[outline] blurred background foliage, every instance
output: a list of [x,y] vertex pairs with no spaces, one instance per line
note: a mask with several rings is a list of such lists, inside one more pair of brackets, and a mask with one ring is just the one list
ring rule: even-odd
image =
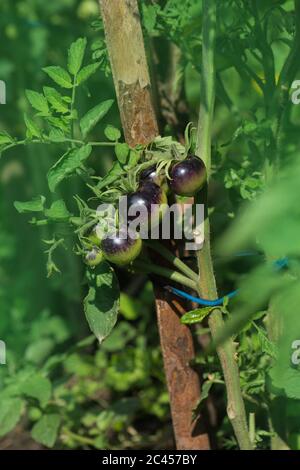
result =
[[[173,444],[168,398],[165,387],[151,284],[143,277],[134,277],[124,271],[118,272],[122,290],[120,319],[113,333],[99,349],[89,334],[82,307],[83,287],[83,268],[81,259],[72,252],[72,236],[68,248],[60,247],[54,255],[61,272],[47,279],[45,240],[53,238],[52,229],[46,226],[35,229],[14,208],[14,200],[28,200],[39,194],[46,194],[49,203],[52,197],[47,187],[46,174],[59,155],[49,146],[27,146],[8,151],[0,161],[0,336],[7,344],[7,366],[0,366],[0,434],[3,448],[28,448],[35,445],[29,433],[42,446],[64,448],[172,448]],[[273,335],[268,331],[267,301],[274,290],[274,284],[264,287],[266,276],[274,277],[262,264],[264,257],[298,256],[298,168],[294,162],[297,155],[300,113],[298,108],[286,102],[280,137],[276,150],[286,173],[273,184],[274,164],[271,145],[274,116],[269,112],[268,93],[263,94],[260,84],[275,85],[291,48],[295,27],[294,2],[263,0],[256,2],[245,0],[228,0],[219,2],[217,56],[217,92],[213,142],[213,178],[211,186],[211,215],[214,239],[236,220],[215,258],[216,272],[221,293],[241,283],[252,269],[244,296],[232,306],[246,321],[238,337],[242,387],[257,447],[269,449],[275,428],[281,441],[297,449],[300,432],[297,420],[299,405],[298,378],[292,391],[280,386],[281,362],[273,370],[273,387],[267,387],[271,377],[267,375],[278,353]],[[0,128],[19,138],[24,134],[23,114],[30,107],[24,95],[27,88],[39,91],[48,81],[41,67],[54,64],[64,66],[68,47],[78,37],[87,36],[90,56],[101,61],[101,71],[93,76],[79,96],[79,107],[84,112],[95,103],[115,97],[96,0],[14,0],[2,0],[0,7],[0,78],[7,84],[7,104],[0,107]],[[187,122],[197,120],[200,93],[199,84],[201,56],[201,2],[194,0],[167,0],[159,1],[140,1],[147,49],[153,75],[162,133],[182,139]],[[203,356],[200,351],[195,364],[204,378],[203,399],[201,403],[214,434],[214,444],[223,448],[237,448],[225,412],[225,389],[216,355]],[[299,321],[289,315],[292,307],[297,314],[299,269],[295,259],[292,272],[286,275],[292,282],[275,283],[277,295],[272,302],[273,309],[287,312],[289,329],[298,324],[293,336],[300,335]],[[115,157],[108,150],[96,150],[90,159],[98,175],[105,175]],[[274,57],[273,78],[265,66],[265,51],[257,22],[255,6],[267,29],[267,40]],[[59,188],[63,198],[71,204],[74,193],[87,197],[86,188],[75,178]],[[269,185],[271,189],[259,207],[255,205],[239,218],[240,207],[257,200]],[[251,247],[256,256],[242,258],[233,256],[237,250]],[[120,127],[118,111],[115,105],[110,115],[110,122]],[[283,356],[287,358],[290,338],[282,342]],[[94,140],[102,140],[103,133],[94,131]],[[198,328],[199,336],[205,338],[206,329]],[[252,302],[258,289],[260,302]],[[279,229],[275,238],[274,225]],[[293,196],[285,200],[287,192]]]

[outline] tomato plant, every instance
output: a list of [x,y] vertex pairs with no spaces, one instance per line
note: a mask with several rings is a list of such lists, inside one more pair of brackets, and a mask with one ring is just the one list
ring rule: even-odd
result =
[[[297,357],[299,276],[298,141],[299,110],[290,98],[290,90],[299,70],[300,1],[223,0],[138,2],[122,5],[124,18],[137,26],[124,32],[113,6],[107,20],[108,1],[100,0],[102,18],[98,18],[96,2],[53,2],[48,5],[2,2],[9,21],[0,20],[13,58],[0,46],[4,59],[0,61],[0,78],[12,81],[18,102],[9,101],[1,118],[0,147],[1,226],[0,241],[0,307],[7,313],[0,322],[0,338],[8,344],[7,368],[0,366],[0,435],[5,440],[19,422],[41,446],[63,448],[131,449],[144,448],[184,448],[184,438],[192,448],[203,449],[211,446],[208,436],[213,434],[216,447],[224,449],[299,449],[299,377]],[[170,206],[176,202],[182,208],[186,204],[204,204],[204,245],[187,252],[183,240],[163,239],[163,223]],[[211,412],[203,438],[194,431],[194,408],[199,421],[203,407]],[[181,364],[183,377],[176,382],[174,378]],[[153,240],[148,224],[159,230]],[[123,213],[119,206],[124,196],[127,204]],[[139,220],[131,234],[124,230]],[[172,425],[176,443],[168,436]],[[158,316],[159,346],[154,305]],[[30,217],[28,227],[20,213]],[[151,62],[151,81],[146,58]],[[184,305],[176,307],[180,295]],[[46,252],[46,272],[42,263]]]

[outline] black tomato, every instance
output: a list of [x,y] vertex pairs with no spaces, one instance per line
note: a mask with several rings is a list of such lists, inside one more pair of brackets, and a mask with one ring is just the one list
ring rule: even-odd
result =
[[127,204],[128,220],[131,221],[140,216],[141,222],[148,222],[152,224],[156,224],[159,223],[166,210],[167,204],[167,197],[164,190],[159,186],[157,184],[147,180],[136,192],[128,195],[127,200]]
[[150,182],[160,185],[161,181],[162,178],[158,174],[156,170],[156,165],[150,166],[152,167],[147,168],[141,172],[139,178],[141,185],[145,183],[146,182]]
[[207,174],[205,165],[203,161],[199,158],[195,156],[191,155],[184,160],[178,163],[174,164],[169,172],[170,178],[168,182],[170,188],[175,194],[183,196],[193,196],[202,188],[205,183],[207,178]]

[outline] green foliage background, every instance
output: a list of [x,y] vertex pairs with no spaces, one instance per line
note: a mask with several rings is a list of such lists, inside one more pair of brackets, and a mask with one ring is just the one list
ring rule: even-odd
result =
[[[118,272],[122,294],[119,320],[110,337],[99,347],[90,333],[84,315],[82,300],[86,293],[82,261],[73,251],[72,233],[53,254],[53,261],[61,272],[47,278],[54,265],[46,266],[46,241],[53,238],[53,228],[47,224],[37,228],[28,224],[30,216],[17,214],[14,201],[27,201],[38,195],[45,195],[48,207],[60,197],[72,211],[74,193],[85,199],[91,195],[80,179],[75,177],[61,183],[54,196],[49,190],[46,174],[59,157],[55,146],[32,145],[15,147],[2,155],[0,163],[0,336],[7,344],[7,366],[0,366],[0,433],[3,448],[33,446],[33,440],[46,447],[69,448],[172,448],[173,440],[155,317],[152,287],[144,276],[137,277],[123,271]],[[227,0],[219,3],[217,55],[217,94],[213,141],[213,177],[211,187],[211,216],[214,241],[221,238],[215,256],[216,273],[220,291],[225,292],[237,285],[241,286],[241,297],[229,307],[228,331],[237,335],[241,383],[257,448],[270,448],[274,439],[293,448],[299,448],[299,370],[290,363],[290,343],[300,335],[300,327],[297,310],[299,293],[298,237],[299,231],[298,187],[299,167],[297,161],[300,112],[286,96],[274,98],[274,91],[283,65],[291,49],[295,28],[294,2],[290,1],[251,1]],[[79,91],[78,106],[82,115],[98,103],[115,97],[96,0],[13,1],[2,0],[0,8],[0,79],[7,83],[7,104],[0,107],[0,127],[14,137],[23,138],[25,131],[23,114],[32,115],[25,89],[40,91],[50,80],[41,68],[52,65],[65,67],[68,47],[79,37],[88,37],[88,58],[100,61],[100,68]],[[199,84],[201,57],[201,2],[194,0],[140,1],[148,47],[159,51],[156,72],[161,84],[168,83],[160,92],[162,96],[164,133],[179,139],[188,121],[196,122],[200,93]],[[202,408],[209,394],[217,413],[217,420],[208,415],[218,448],[237,448],[225,411],[225,392],[221,371],[215,354],[205,356],[199,351],[195,365],[204,376]],[[105,176],[115,158],[111,149],[95,148],[89,161],[98,176]],[[104,124],[120,127],[118,111],[115,103],[101,125],[92,131],[92,140],[104,140]],[[268,44],[275,58],[271,67],[263,58],[271,52],[265,48],[256,14],[266,21]],[[180,122],[171,121],[168,99],[180,89],[177,101],[185,105],[176,110]],[[289,271],[279,275],[270,266],[274,260],[286,256],[291,260]],[[240,249],[254,250],[255,256],[238,258],[233,255]],[[279,108],[284,110],[280,119],[280,131],[274,142]],[[174,57],[174,50],[179,51],[175,69],[169,57]],[[205,323],[196,329],[200,337],[205,331]],[[273,328],[279,323],[280,334]]]

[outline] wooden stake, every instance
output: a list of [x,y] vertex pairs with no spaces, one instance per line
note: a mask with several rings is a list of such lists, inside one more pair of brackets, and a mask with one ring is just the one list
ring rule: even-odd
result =
[[[99,0],[105,31],[107,45],[111,63],[115,87],[126,141],[131,146],[150,143],[158,134],[158,127],[151,97],[151,88],[145,52],[137,0]],[[200,398],[200,388],[198,375],[190,366],[190,362],[194,357],[194,347],[190,329],[180,323],[179,316],[182,312],[182,308],[179,303],[173,304],[169,302],[162,283],[158,284],[154,282],[155,288],[157,317],[167,383],[170,399],[173,426],[177,449],[184,450],[209,449],[208,435],[200,431],[197,423],[193,419],[193,412]]]

